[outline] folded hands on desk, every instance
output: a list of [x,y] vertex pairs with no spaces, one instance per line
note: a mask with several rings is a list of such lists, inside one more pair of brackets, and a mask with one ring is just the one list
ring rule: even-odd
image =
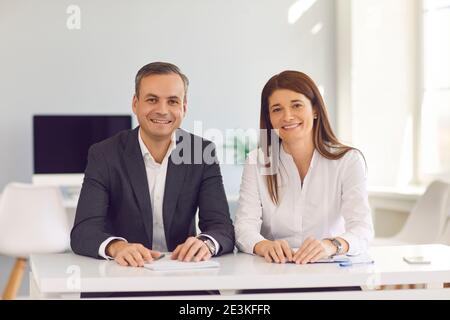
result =
[[[161,252],[150,250],[141,244],[135,243],[131,243],[121,240],[114,240],[106,247],[106,253],[115,260],[118,264],[122,266],[143,267],[145,263],[150,263],[157,259],[161,256]],[[171,259],[186,262],[197,261],[206,261],[211,258],[211,254],[204,242],[195,237],[189,237],[185,242],[177,246],[171,255]]]
[[[325,258],[329,257],[336,253],[336,248],[330,240],[319,240],[309,237],[303,243],[297,251],[291,248],[286,240],[264,240],[257,243],[254,248],[254,253],[265,258],[266,261],[270,263],[283,263],[292,262],[298,264],[302,264],[313,263]],[[344,244],[344,252],[348,252],[348,244],[342,239],[338,240]]]

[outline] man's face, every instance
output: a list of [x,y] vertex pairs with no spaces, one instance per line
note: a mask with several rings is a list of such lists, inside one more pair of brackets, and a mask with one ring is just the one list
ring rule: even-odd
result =
[[162,140],[169,139],[174,131],[179,128],[186,111],[186,104],[184,83],[179,75],[175,74],[165,74],[163,75],[152,75],[142,78],[140,85],[139,98],[136,96],[133,97],[133,112],[136,114],[139,124],[145,135],[152,139]]

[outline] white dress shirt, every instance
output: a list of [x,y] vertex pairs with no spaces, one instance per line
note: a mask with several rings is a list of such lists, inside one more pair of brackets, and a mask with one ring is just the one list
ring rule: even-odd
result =
[[292,248],[299,248],[307,237],[313,237],[319,240],[332,237],[341,237],[349,243],[349,255],[357,255],[365,251],[374,234],[371,213],[368,201],[366,170],[365,162],[358,151],[352,150],[339,160],[329,160],[319,154],[318,150],[314,151],[311,163],[302,185],[298,170],[291,155],[280,147],[280,160],[278,168],[279,202],[278,206],[273,203],[267,188],[266,178],[257,162],[258,152],[263,153],[256,150],[250,153],[243,172],[239,202],[235,220],[235,227],[237,247],[244,252],[253,254],[254,245],[263,240],[286,240]]
[[[140,129],[138,135],[139,145],[144,159],[152,210],[153,229],[152,250],[163,252],[168,252],[163,221],[163,205],[165,185],[166,180],[168,163],[170,155],[176,147],[176,136],[174,132],[171,143],[163,160],[160,164],[155,161],[142,139]],[[106,247],[111,241],[117,239],[126,241],[126,239],[118,237],[110,237],[102,243],[99,249],[99,255],[106,259],[110,259],[112,258],[106,255]],[[214,238],[205,234],[201,234],[212,240],[215,246],[215,254],[217,254],[219,249],[219,244]]]

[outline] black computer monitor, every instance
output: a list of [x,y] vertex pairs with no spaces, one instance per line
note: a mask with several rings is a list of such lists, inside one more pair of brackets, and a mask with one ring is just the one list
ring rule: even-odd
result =
[[89,147],[93,144],[108,138],[123,130],[130,129],[132,125],[132,119],[130,115],[34,115],[33,120],[34,174],[76,174],[83,173],[86,167]]

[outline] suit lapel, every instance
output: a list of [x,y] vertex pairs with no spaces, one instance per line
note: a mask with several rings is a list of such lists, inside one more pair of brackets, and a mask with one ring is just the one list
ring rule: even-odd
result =
[[138,133],[139,127],[138,127],[132,131],[129,136],[126,147],[125,152],[127,158],[125,164],[136,199],[142,215],[143,221],[150,245],[152,245],[153,233],[153,223],[151,203],[145,166],[138,140]]
[[[169,248],[170,238],[170,231],[173,220],[176,213],[176,209],[177,201],[181,191],[185,177],[187,168],[186,169],[186,164],[174,164],[172,160],[172,156],[169,156],[168,163],[164,195],[163,204],[163,215],[164,229],[166,238],[166,242]],[[177,148],[171,153],[179,152],[180,143],[179,145],[179,137],[177,137]],[[180,154],[182,157],[182,149]],[[177,134],[180,132],[177,130]]]

